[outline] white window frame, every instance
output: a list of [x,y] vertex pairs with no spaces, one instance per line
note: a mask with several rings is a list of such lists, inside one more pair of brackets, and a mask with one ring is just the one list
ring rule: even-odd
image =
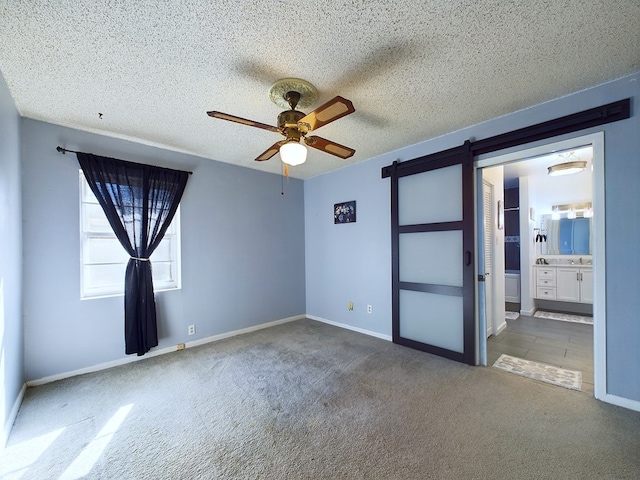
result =
[[[80,296],[82,300],[100,298],[120,296],[124,296],[124,282],[126,266],[129,258],[124,249],[123,262],[96,262],[84,261],[91,256],[87,249],[90,248],[89,239],[113,239],[119,243],[113,231],[92,231],[85,227],[85,211],[87,205],[100,205],[91,191],[81,169],[79,175],[80,215],[79,229],[80,235]],[[155,274],[153,278],[154,292],[158,292],[181,289],[181,245],[180,206],[175,215],[160,244],[154,254],[160,250],[165,242],[169,241],[169,261],[156,261],[155,265],[162,263],[170,263],[170,278],[161,278]],[[85,272],[89,267],[99,265],[105,265],[122,266],[121,279],[117,285],[97,285],[91,286]],[[100,209],[94,209],[94,218],[101,214],[101,219],[108,223],[104,212]],[[153,269],[154,262],[152,253],[150,258]]]

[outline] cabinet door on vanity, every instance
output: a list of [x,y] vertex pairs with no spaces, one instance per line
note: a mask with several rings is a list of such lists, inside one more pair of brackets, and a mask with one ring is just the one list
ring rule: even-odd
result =
[[557,267],[557,271],[556,299],[559,301],[576,302],[580,302],[580,293],[579,268],[571,267]]
[[581,302],[593,304],[593,269],[580,269],[580,282]]

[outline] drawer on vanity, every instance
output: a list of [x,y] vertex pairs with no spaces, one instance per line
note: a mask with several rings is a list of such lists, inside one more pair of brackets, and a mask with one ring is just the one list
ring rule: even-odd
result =
[[540,287],[555,287],[556,285],[556,280],[555,276],[551,278],[542,277],[538,277],[537,282],[537,286]]
[[537,288],[537,297],[535,298],[542,299],[555,300],[556,298],[556,289],[554,288],[547,288],[539,286]]
[[552,267],[536,267],[537,277],[537,281],[539,284],[541,280],[553,280],[555,285],[556,273],[556,269]]

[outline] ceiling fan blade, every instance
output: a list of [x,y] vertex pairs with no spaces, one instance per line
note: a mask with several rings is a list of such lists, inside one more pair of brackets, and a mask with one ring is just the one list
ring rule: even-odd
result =
[[355,112],[352,102],[342,97],[338,96],[328,102],[308,114],[299,121],[298,124],[299,129],[304,132],[315,130],[329,123],[345,116],[351,113]]
[[280,146],[286,141],[279,141],[281,142],[277,142],[256,158],[255,161],[264,161],[268,160],[278,153]]
[[355,154],[355,150],[328,140],[321,137],[315,136],[305,137],[304,138],[305,143],[309,146],[344,159],[351,157]]
[[254,121],[235,116],[221,112],[215,111],[208,111],[207,114],[211,117],[225,120],[230,121],[241,124],[268,130],[273,132],[280,133],[277,127]]

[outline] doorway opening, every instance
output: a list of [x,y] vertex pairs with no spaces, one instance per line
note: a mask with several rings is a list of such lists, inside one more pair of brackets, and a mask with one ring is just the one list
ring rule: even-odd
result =
[[[596,398],[604,396],[606,381],[605,377],[604,232],[604,134],[598,133],[524,149],[515,152],[478,159],[475,163],[478,190],[487,179],[495,187],[493,198],[494,231],[490,266],[486,266],[487,238],[477,239],[478,276],[488,285],[478,289],[478,331],[487,331],[487,335],[479,335],[479,364],[492,366],[497,352],[509,350],[506,354],[583,372],[583,391],[593,393]],[[591,226],[587,243],[592,248],[587,252],[578,249],[555,252],[550,245],[558,246],[549,236],[559,232],[551,220],[552,207],[560,205],[573,205],[591,203],[586,223]],[[568,175],[565,186],[547,179],[547,167],[562,162],[563,158],[575,155],[579,148],[582,155],[587,150],[592,154],[586,170],[579,175]],[[593,324],[588,325],[537,317],[537,312],[565,313],[588,317],[592,314]],[[481,226],[488,211],[479,193],[476,197],[477,226]],[[566,295],[566,281],[574,278],[576,298]],[[549,277],[544,290],[537,270],[544,270]],[[519,262],[518,288],[514,285],[516,274],[514,254]],[[513,190],[515,186],[518,193],[518,207],[513,208]],[[513,217],[518,219],[519,232],[513,233]],[[484,276],[485,268],[492,269],[490,276]],[[584,218],[584,212],[577,215]]]

